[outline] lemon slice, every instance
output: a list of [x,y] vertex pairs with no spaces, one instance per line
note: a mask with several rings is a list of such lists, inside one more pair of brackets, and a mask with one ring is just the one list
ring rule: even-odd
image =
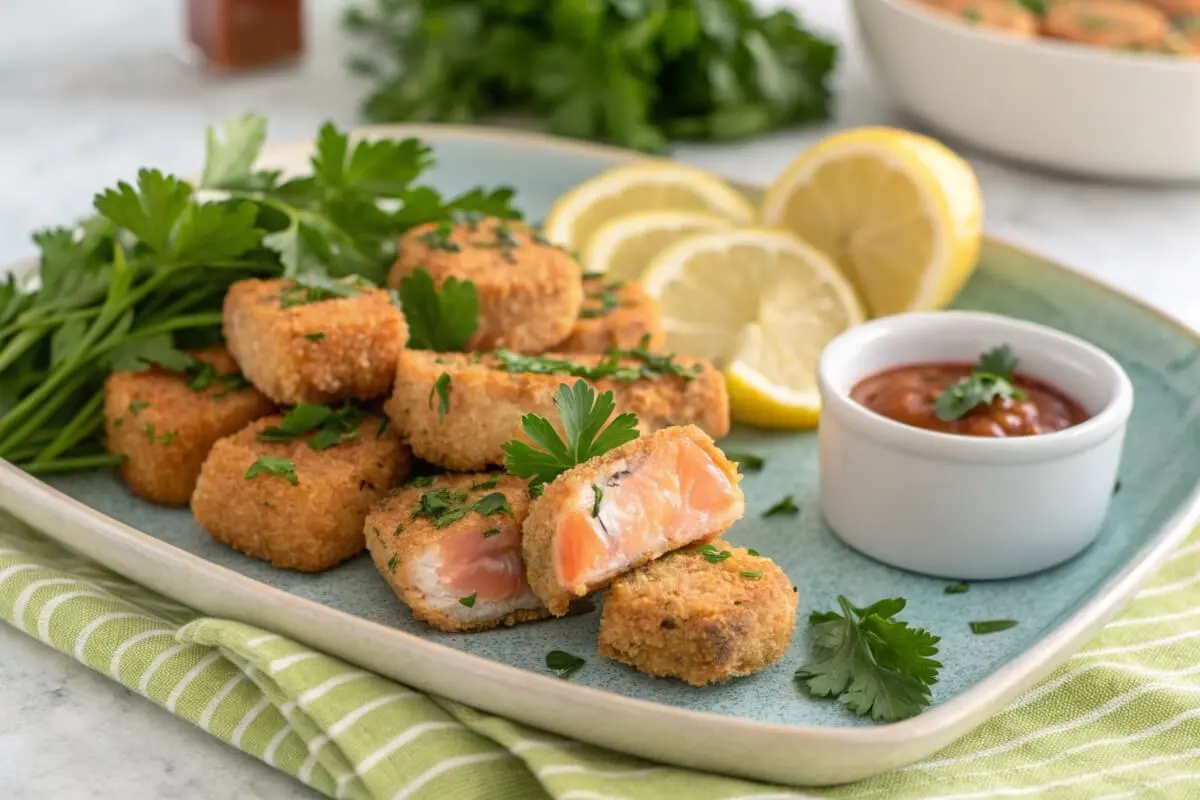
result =
[[852,286],[827,257],[803,241],[783,231],[753,228],[693,235],[666,249],[655,258],[642,276],[643,287],[661,304],[664,330],[669,348],[679,353],[711,359],[725,371],[734,420],[768,427],[803,428],[817,424],[820,406],[816,385],[816,365],[821,350],[830,339],[864,319],[864,312]]
[[756,215],[755,209],[744,196],[715,176],[700,169],[671,162],[646,161],[614,167],[576,186],[557,199],[544,221],[543,235],[552,242],[582,253],[599,227],[617,216],[642,211],[670,209],[708,213],[723,217],[739,224],[749,224]]
[[941,308],[951,301],[972,273],[980,250],[982,206],[978,182],[970,166],[943,145],[922,135],[886,128],[860,128],[829,136],[793,160],[767,190],[760,215],[765,225],[787,229],[828,255],[851,281],[873,316],[880,316],[910,310]]
[[724,217],[709,213],[668,209],[642,212],[618,216],[597,228],[580,257],[589,272],[603,273],[613,279],[630,281],[639,280],[646,266],[656,255],[667,247],[687,237],[698,233],[732,229],[735,223]]

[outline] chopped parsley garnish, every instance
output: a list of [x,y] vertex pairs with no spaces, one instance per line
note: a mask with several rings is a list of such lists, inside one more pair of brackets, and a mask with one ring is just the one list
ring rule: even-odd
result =
[[696,550],[704,559],[710,563],[719,563],[731,557],[732,553],[727,550],[722,550],[711,544],[705,544]]
[[472,512],[477,512],[486,517],[497,514],[513,514],[505,496],[499,492],[490,493],[469,504],[466,501],[468,493],[446,489],[437,489],[422,493],[418,507],[411,513],[414,519],[422,517],[430,519],[436,528],[443,528],[463,518]]
[[470,608],[474,606],[477,598],[477,592],[475,592],[465,597],[459,598],[459,603],[465,607]]
[[799,512],[799,508],[795,503],[792,495],[787,495],[772,506],[761,515],[765,518],[780,515],[794,515]]
[[393,536],[400,536],[403,532],[405,528],[404,523],[398,523],[395,527],[393,531]]
[[358,276],[350,276],[339,279],[333,279],[317,274],[311,274],[294,280],[293,284],[283,289],[279,296],[280,307],[285,309],[342,298],[349,298],[359,296],[364,288],[374,288],[370,282]]
[[[643,379],[653,379],[670,375],[692,381],[704,368],[700,365],[684,366],[676,362],[674,354],[652,354],[647,349],[650,337],[646,334],[636,348],[626,349],[611,348],[602,360],[591,366],[565,359],[513,353],[505,349],[497,350],[493,355],[496,360],[496,368],[507,372],[570,376],[594,380],[606,378],[618,381],[635,381]],[[626,364],[622,360],[637,360],[638,365]]]
[[494,477],[492,478],[478,483],[472,484],[471,489],[474,490],[486,490],[495,488],[499,482],[499,477]]
[[417,239],[428,246],[432,250],[439,250],[445,252],[461,252],[461,247],[451,239],[454,232],[452,223],[448,221],[441,221],[433,228],[419,235]]
[[592,484],[593,496],[594,496],[591,514],[593,518],[598,517],[604,494],[603,488],[596,484]]
[[515,238],[509,225],[505,223],[500,223],[494,228],[495,245],[500,251],[503,258],[510,263],[516,263],[514,252],[520,246],[520,242]]
[[481,212],[477,211],[465,211],[457,210],[451,213],[451,218],[455,223],[467,225],[468,230],[473,232],[478,228],[479,224],[483,219],[485,215]]
[[428,270],[418,268],[402,280],[398,294],[409,330],[408,348],[441,352],[462,352],[478,327],[478,300],[475,285],[471,282],[449,277],[437,286]]
[[546,667],[562,679],[568,679],[585,665],[586,661],[582,658],[561,650],[553,650],[547,654],[545,661]]
[[1022,400],[1026,395],[1012,383],[1013,375],[1018,361],[1007,344],[984,353],[970,375],[960,379],[938,395],[935,401],[935,413],[938,419],[949,422],[960,419],[979,407],[990,406],[996,398]]
[[299,485],[294,463],[289,458],[274,456],[261,456],[249,467],[244,476],[247,481],[261,474],[267,474],[282,477],[294,486]]
[[387,563],[387,568],[389,572],[394,574],[396,570],[398,563],[398,558],[396,554],[392,554],[389,559]]
[[169,431],[157,437],[159,442],[165,445],[169,445],[173,442],[177,435],[177,431]]
[[760,553],[756,550],[752,548],[747,550],[748,555],[755,557],[760,557]]
[[490,538],[501,533],[500,529],[496,527],[493,527],[483,531],[483,538]]
[[969,583],[963,581],[945,586],[944,591],[943,589],[944,594],[959,594],[967,592],[969,589]]
[[969,626],[972,633],[976,635],[984,635],[1004,631],[1017,626],[1017,621],[1010,619],[997,619],[995,620],[973,621],[969,622]]
[[429,475],[415,477],[406,484],[405,488],[425,488],[433,485],[434,477],[435,476]]
[[124,422],[124,417],[117,417],[113,422],[114,427],[119,428],[123,426]]
[[156,437],[156,431],[154,423],[147,423],[144,427],[143,432],[149,440],[154,441]]
[[964,9],[963,16],[966,21],[971,24],[978,24],[982,19],[982,14],[978,8],[972,6]]
[[726,457],[739,465],[740,469],[744,472],[759,472],[764,468],[766,460],[759,456],[748,453],[725,453]]
[[624,286],[624,281],[616,281],[603,285],[598,291],[588,292],[585,296],[585,301],[593,301],[579,312],[579,317],[584,319],[601,317],[606,316],[621,305],[621,300],[617,292]]
[[1022,6],[1030,12],[1039,16],[1044,16],[1046,12],[1046,0],[1016,0],[1018,4]]
[[915,715],[932,700],[930,687],[936,683],[941,664],[932,658],[938,651],[936,646],[940,639],[923,629],[911,627],[895,617],[907,604],[902,598],[883,599],[865,608],[853,607],[845,597],[838,596],[841,612],[811,612],[812,660],[796,670],[795,677],[815,697],[836,697],[854,713],[860,716],[870,715],[875,721],[893,722]]
[[451,388],[451,376],[447,373],[443,371],[436,380],[430,392],[428,400],[429,404],[429,408],[433,408],[435,394],[438,400],[438,416],[440,421],[444,419],[449,410],[449,403]]
[[610,391],[597,396],[595,389],[580,379],[572,387],[561,383],[553,396],[566,436],[565,443],[548,419],[534,414],[525,414],[522,418],[522,429],[532,444],[514,439],[504,444],[505,465],[510,474],[529,479],[532,488],[553,480],[567,470],[639,437],[637,417],[631,413],[623,413],[610,420],[615,410],[614,394]]
[[366,417],[366,413],[348,403],[338,410],[319,404],[302,403],[289,410],[277,425],[266,428],[257,434],[256,440],[266,442],[291,442],[315,432],[308,444],[312,450],[323,450],[355,439],[358,435],[358,428]]
[[310,332],[312,333],[304,334],[304,338],[309,341],[315,342],[323,340],[327,335],[323,332]]
[[383,415],[377,424],[374,433],[376,439],[381,438],[387,430],[390,423],[389,418],[385,415]]
[[763,574],[761,571],[755,571],[743,571],[739,572],[740,577],[751,580],[758,580],[762,578]]
[[134,400],[129,403],[128,410],[133,416],[137,416],[140,411],[150,406],[149,401]]

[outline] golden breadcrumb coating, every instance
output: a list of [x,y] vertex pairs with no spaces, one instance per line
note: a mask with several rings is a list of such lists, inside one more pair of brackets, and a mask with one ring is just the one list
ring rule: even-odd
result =
[[384,290],[365,290],[357,296],[282,307],[281,292],[295,284],[287,280],[246,280],[235,283],[226,294],[223,309],[223,330],[230,351],[246,376],[262,392],[280,404],[325,403],[340,399],[368,400],[388,393],[398,356],[408,340],[408,330],[403,316]]
[[615,579],[605,596],[598,643],[599,653],[657,677],[675,677],[697,687],[752,674],[778,661],[786,652],[794,628],[799,597],[787,575],[769,558],[751,555],[747,550],[717,539],[711,543],[718,557],[728,552],[728,557],[712,563],[696,547],[678,551]]
[[522,222],[485,218],[474,222],[430,223],[416,227],[402,237],[398,246],[398,257],[389,274],[388,285],[398,289],[403,279],[419,267],[427,270],[438,287],[449,277],[473,282],[479,302],[478,327],[468,344],[467,350],[510,349],[519,352],[533,353],[548,350],[569,335],[580,311],[582,299],[581,270],[577,261],[561,249],[540,241],[535,232]]
[[[508,372],[497,368],[495,357],[407,350],[399,357],[394,390],[385,407],[391,420],[419,457],[449,469],[473,472],[504,463],[502,445],[513,438],[524,438],[520,418],[529,412],[558,423],[558,414],[552,396],[561,383],[573,384],[577,379],[571,376]],[[672,425],[694,424],[713,437],[722,437],[730,431],[729,402],[723,376],[707,360],[679,358],[677,362],[687,368],[698,367],[700,371],[690,380],[673,374],[624,382],[607,378],[587,381],[600,392],[612,390],[618,412],[633,412],[639,419],[639,430],[644,434]],[[552,354],[547,356],[593,367],[605,357],[592,354]],[[434,387],[443,373],[449,376],[447,406],[444,416]],[[622,363],[635,367],[642,362],[626,358]]]
[[628,349],[639,346],[645,336],[650,336],[646,346],[652,351],[659,351],[665,346],[659,304],[635,282],[624,282],[614,289],[601,277],[584,278],[584,300],[580,315],[567,339],[556,346],[556,350],[566,353],[603,353],[614,347]]
[[[107,449],[126,458],[118,471],[133,493],[148,501],[165,505],[187,505],[204,461],[215,442],[274,410],[271,401],[249,384],[238,388],[217,379],[198,392],[190,388],[191,378],[152,365],[142,372],[113,372],[106,381],[104,409]],[[224,347],[217,345],[190,352],[193,357],[212,365],[217,376],[239,376],[238,366]]]
[[[327,569],[360,552],[364,548],[363,522],[372,505],[411,473],[411,451],[387,429],[380,428],[381,418],[369,415],[360,425],[355,439],[321,450],[313,450],[308,444],[311,434],[288,442],[263,442],[256,439],[262,430],[279,424],[283,416],[274,415],[255,422],[216,443],[204,463],[190,506],[197,522],[216,539],[248,555],[270,562],[273,566],[311,572]],[[298,484],[292,485],[287,478],[266,471],[247,479],[246,472],[264,455],[287,459],[293,464]]]

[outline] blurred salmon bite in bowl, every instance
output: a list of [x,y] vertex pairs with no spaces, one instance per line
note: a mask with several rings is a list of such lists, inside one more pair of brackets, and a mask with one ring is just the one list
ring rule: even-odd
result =
[[[940,133],[1004,157],[1061,172],[1101,179],[1161,182],[1200,182],[1200,87],[1200,61],[1182,52],[1156,52],[1138,40],[1125,43],[1070,41],[1056,34],[1068,10],[1116,3],[1070,0],[1032,5],[1046,8],[1044,17],[1024,10],[1029,4],[1008,0],[994,0],[1012,7],[1004,14],[982,15],[977,7],[990,6],[990,1],[950,3],[930,0],[853,0],[861,36],[878,75],[900,106]],[[1088,11],[1089,30],[1102,24]],[[956,15],[951,5],[963,7]]]

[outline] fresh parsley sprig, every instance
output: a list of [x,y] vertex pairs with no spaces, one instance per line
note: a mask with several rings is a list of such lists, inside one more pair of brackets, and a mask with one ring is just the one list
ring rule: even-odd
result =
[[935,414],[939,419],[949,422],[961,419],[976,408],[990,406],[997,398],[1020,400],[1026,395],[1013,382],[1013,376],[1017,363],[1017,359],[1008,345],[1003,345],[983,353],[970,376],[960,379],[938,395],[935,401]]
[[302,403],[289,410],[277,425],[266,428],[257,434],[256,439],[263,442],[288,442],[297,440],[309,434],[313,434],[307,443],[312,450],[323,450],[356,439],[359,427],[366,417],[366,413],[348,403],[336,410],[326,405]]
[[941,664],[932,658],[938,651],[936,646],[940,639],[923,629],[911,627],[895,617],[906,607],[906,601],[900,598],[881,600],[865,608],[854,607],[844,596],[838,596],[840,611],[814,612],[810,614],[813,659],[799,668],[794,676],[815,697],[836,697],[859,717],[869,715],[876,721],[893,722],[916,714],[931,701],[930,687],[936,683]]
[[[416,182],[432,163],[431,151],[415,139],[355,141],[331,125],[321,127],[309,172],[285,180],[280,172],[253,167],[266,140],[267,120],[250,114],[207,133],[205,162],[198,186],[150,168],[94,197],[95,214],[75,225],[46,230],[33,235],[40,253],[35,281],[0,281],[0,456],[32,472],[44,474],[118,465],[121,457],[105,452],[103,407],[93,399],[101,396],[104,379],[114,369],[138,369],[157,355],[219,340],[223,294],[233,282],[247,278],[290,277],[306,288],[302,300],[340,290],[336,279],[357,275],[378,285],[384,281],[399,236],[415,225],[473,212],[509,219],[520,215],[511,207],[511,189],[475,189],[450,199]],[[199,369],[193,380],[205,380]]]
[[638,438],[637,419],[633,413],[621,413],[610,421],[616,407],[612,391],[597,395],[594,389],[581,379],[572,386],[561,384],[553,395],[566,438],[561,438],[550,421],[533,413],[522,416],[522,429],[533,444],[514,439],[503,445],[507,472],[520,477],[529,478],[531,487],[538,487],[553,480],[564,472],[623,444]]

